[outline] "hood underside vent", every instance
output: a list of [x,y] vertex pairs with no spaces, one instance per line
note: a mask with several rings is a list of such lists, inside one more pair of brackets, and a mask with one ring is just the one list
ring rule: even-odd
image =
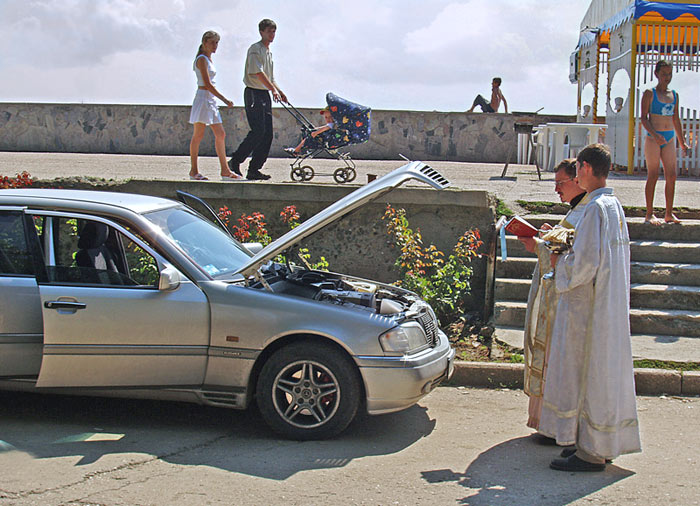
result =
[[436,170],[427,165],[422,165],[418,170],[439,186],[439,189],[445,189],[452,185],[445,177]]

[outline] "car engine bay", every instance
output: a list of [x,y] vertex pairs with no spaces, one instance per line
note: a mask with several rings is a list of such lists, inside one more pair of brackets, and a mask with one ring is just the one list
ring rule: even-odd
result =
[[265,288],[266,284],[272,292],[279,294],[286,294],[344,306],[350,306],[376,314],[389,315],[409,312],[418,305],[428,307],[415,294],[399,288],[329,272],[313,270],[277,263],[272,263],[262,268],[265,282],[259,281],[250,285],[253,288]]

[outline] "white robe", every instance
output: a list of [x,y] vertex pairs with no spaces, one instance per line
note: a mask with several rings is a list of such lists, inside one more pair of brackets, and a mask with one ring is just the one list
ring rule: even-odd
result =
[[[527,426],[538,430],[547,365],[548,350],[550,346],[552,329],[557,305],[557,297],[553,279],[543,279],[541,276],[551,271],[550,260],[550,252],[543,241],[535,237],[536,250],[538,262],[533,272],[531,285],[528,297],[524,334],[524,352],[525,364],[524,391],[530,398],[528,412],[529,416]],[[558,224],[563,227],[575,229],[583,214],[586,205],[581,200]]]
[[555,270],[555,286],[559,297],[552,336],[539,431],[555,439],[561,445],[575,444],[589,455],[611,459],[623,454],[641,451],[636,405],[629,323],[630,266],[629,235],[622,208],[611,188],[601,188],[587,195],[582,202],[585,206],[584,214],[577,227],[573,248],[558,259]]

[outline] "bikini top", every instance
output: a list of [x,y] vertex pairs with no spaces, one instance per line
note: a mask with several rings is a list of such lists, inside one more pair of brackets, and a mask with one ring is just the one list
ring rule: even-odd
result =
[[650,109],[650,113],[653,114],[665,116],[673,116],[677,99],[676,91],[672,90],[673,97],[673,101],[669,103],[661,102],[658,98],[656,88],[653,88],[653,98]]

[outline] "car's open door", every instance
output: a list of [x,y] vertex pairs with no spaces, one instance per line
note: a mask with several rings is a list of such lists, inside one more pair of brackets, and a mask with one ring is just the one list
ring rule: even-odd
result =
[[171,282],[166,289],[159,288],[160,273],[164,260],[121,225],[96,217],[45,211],[32,216],[41,230],[46,276],[39,284],[44,331],[43,358],[36,387],[177,387],[202,385],[206,368],[209,339],[209,305],[204,293],[186,278],[179,283]]

